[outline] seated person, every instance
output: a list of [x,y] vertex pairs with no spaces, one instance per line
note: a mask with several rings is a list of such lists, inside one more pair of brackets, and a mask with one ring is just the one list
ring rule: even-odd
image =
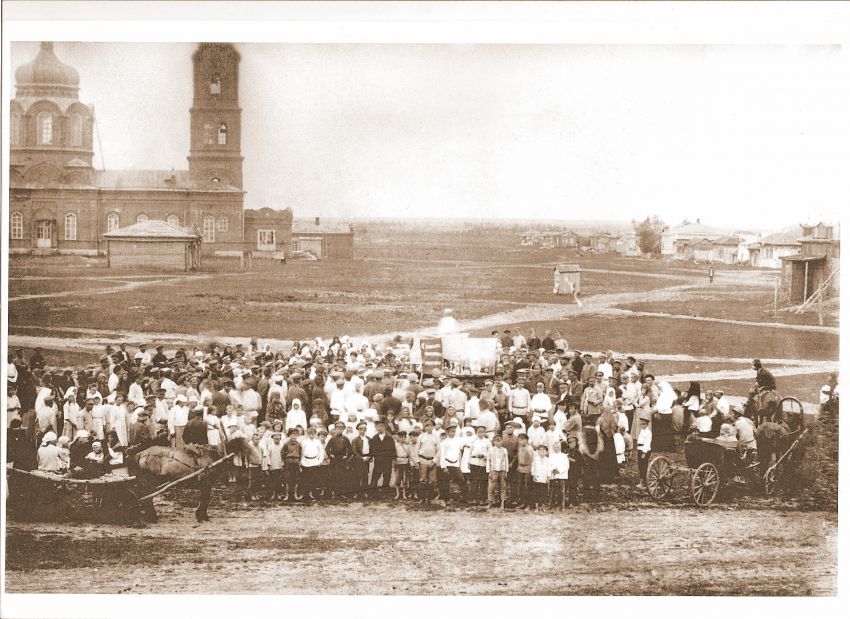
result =
[[38,450],[37,454],[38,462],[38,470],[53,473],[60,473],[60,449],[56,446],[57,437],[54,432],[48,430],[43,437],[41,445]]
[[85,456],[84,460],[83,469],[86,476],[98,476],[110,471],[109,460],[109,456],[104,450],[101,441],[94,441],[92,444],[92,451]]

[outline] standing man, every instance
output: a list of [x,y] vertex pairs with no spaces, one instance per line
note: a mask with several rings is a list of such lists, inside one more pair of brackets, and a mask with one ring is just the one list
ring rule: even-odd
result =
[[393,438],[387,431],[387,424],[383,421],[377,422],[377,433],[369,440],[369,448],[374,464],[370,482],[370,486],[374,489],[378,489],[378,480],[381,480],[381,485],[385,488],[389,485],[392,469],[392,462],[396,455],[395,442]]
[[348,465],[354,453],[350,442],[343,434],[345,427],[345,423],[341,421],[337,421],[334,425],[332,435],[327,442],[325,446],[326,453],[330,459],[329,472],[331,478],[330,482],[336,494],[339,495],[343,492]]
[[508,410],[510,417],[520,417],[524,419],[527,425],[530,412],[531,397],[528,391],[525,387],[525,379],[521,377],[517,379],[516,388],[512,390],[508,399]]

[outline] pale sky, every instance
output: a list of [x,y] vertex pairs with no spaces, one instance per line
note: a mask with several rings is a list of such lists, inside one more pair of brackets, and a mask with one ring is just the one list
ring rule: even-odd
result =
[[[292,208],[297,217],[429,217],[629,220],[656,213],[672,224],[686,217],[724,226],[776,227],[807,219],[836,219],[845,198],[850,108],[838,47],[741,46],[291,44],[237,43],[241,56],[240,79],[246,207]],[[187,169],[193,43],[56,43],[57,56],[80,71],[80,99],[95,106],[102,147],[95,141],[96,165],[109,168]],[[12,69],[35,57],[38,43],[11,43]]]

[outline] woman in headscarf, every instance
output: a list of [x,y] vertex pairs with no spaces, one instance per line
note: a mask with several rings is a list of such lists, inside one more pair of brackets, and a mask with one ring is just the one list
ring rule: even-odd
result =
[[94,406],[91,411],[91,432],[94,439],[102,441],[105,437],[104,428],[107,415],[106,407],[103,403],[99,393],[94,396]]
[[78,419],[80,412],[80,407],[77,401],[77,387],[70,387],[66,392],[64,396],[63,409],[63,421],[62,436],[66,436],[70,439],[74,438],[78,424]]
[[605,406],[597,422],[597,430],[602,441],[603,447],[599,460],[599,476],[601,484],[610,484],[614,483],[619,473],[614,439],[614,435],[618,432],[618,428],[617,417],[610,406]]
[[677,398],[677,395],[668,382],[659,382],[659,395],[656,404],[656,412],[653,418],[652,428],[653,436],[653,451],[672,451],[674,448],[673,440],[672,417],[672,410]]
[[109,408],[106,421],[108,425],[108,429],[116,434],[121,445],[128,446],[128,423],[127,418],[130,413],[127,408],[123,392],[118,392],[115,397],[115,401]]
[[36,398],[35,407],[37,430],[37,440],[46,433],[50,431],[56,432],[56,419],[58,412],[58,408],[55,404],[53,390],[43,385],[40,389]]
[[290,429],[300,425],[305,430],[307,429],[308,425],[305,411],[302,409],[302,405],[299,397],[292,400],[292,406],[286,415],[285,430],[287,434]]

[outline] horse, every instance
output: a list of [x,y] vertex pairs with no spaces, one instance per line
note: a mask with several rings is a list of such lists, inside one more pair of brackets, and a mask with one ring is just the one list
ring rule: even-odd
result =
[[779,409],[779,404],[781,399],[775,390],[761,390],[754,388],[750,390],[750,396],[745,404],[744,411],[745,416],[751,419],[756,426],[760,426],[763,422],[771,420]]
[[[145,496],[156,490],[161,484],[176,480],[201,469],[229,454],[255,465],[261,465],[260,456],[244,436],[230,439],[223,447],[207,445],[189,445],[182,449],[162,446],[152,446],[130,456],[128,463],[129,473],[136,477],[138,491],[140,496]],[[197,476],[200,491],[199,504],[194,513],[198,522],[209,521],[207,510],[210,501],[212,485],[216,479],[219,468],[214,468]],[[141,503],[141,512],[152,522],[156,522],[157,516],[151,497]]]

